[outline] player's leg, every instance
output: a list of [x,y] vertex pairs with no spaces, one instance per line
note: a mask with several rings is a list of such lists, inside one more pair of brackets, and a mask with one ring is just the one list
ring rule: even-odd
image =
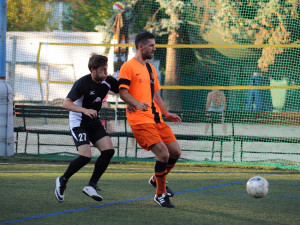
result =
[[154,154],[156,156],[155,173],[155,178],[154,176],[156,187],[156,193],[154,199],[154,201],[160,205],[160,206],[165,207],[173,208],[174,206],[169,199],[170,196],[167,191],[166,181],[168,172],[167,170],[167,166],[169,157],[169,153],[167,148],[165,144],[161,141],[151,146],[150,149]]
[[[167,164],[167,174],[169,174],[172,169],[173,169],[181,154],[181,150],[177,141],[176,141],[166,145],[168,149],[170,155]],[[156,187],[157,183],[156,176],[152,176],[149,181],[149,184],[153,186],[154,187]],[[166,180],[166,190],[170,197],[174,197],[174,193],[168,185],[167,186],[168,182]]]
[[180,158],[181,154],[181,150],[179,145],[173,132],[169,126],[165,123],[161,123],[156,125],[157,128],[160,136],[162,140],[168,149],[169,155],[167,166],[167,171],[168,173],[172,170],[176,163],[179,158]]
[[135,138],[139,145],[146,150],[151,150],[155,156],[156,157],[155,170],[155,178],[157,181],[156,190],[156,194],[159,195],[166,193],[166,180],[167,168],[167,164],[169,157],[169,153],[167,148],[160,136],[155,124],[139,124],[131,127]]
[[154,199],[156,203],[163,207],[175,207],[169,200],[169,196],[167,195],[166,186],[167,162],[168,162],[169,154],[168,150],[165,144],[163,143],[155,125],[156,124],[139,124],[131,127],[135,138],[138,144],[147,151],[150,150],[155,154],[156,160],[154,171],[155,171],[155,175],[154,175],[157,180],[156,184],[156,194]]
[[58,201],[60,202],[64,201],[64,192],[66,188],[66,185],[71,176],[73,175],[83,167],[90,162],[91,158],[91,149],[88,136],[86,132],[83,128],[78,127],[71,129],[71,133],[73,137],[74,142],[77,148],[79,154],[78,158],[74,159],[69,165],[67,169],[64,174],[56,179],[56,184],[55,195]]
[[97,129],[92,129],[92,130],[89,135],[92,143],[93,143],[95,147],[97,147],[101,154],[100,155],[96,161],[92,175],[89,182],[87,186],[84,187],[83,192],[87,195],[91,197],[95,200],[100,201],[102,200],[102,197],[98,194],[97,190],[99,190],[97,184],[99,180],[103,174],[106,170],[113,156],[115,151],[114,151],[112,142],[110,137],[105,130],[102,125],[98,124],[96,125]]
[[[179,145],[174,134],[169,126],[165,123],[161,123],[156,125],[157,128],[161,138],[167,148],[169,153],[169,157],[167,163],[167,174],[173,169],[177,161],[180,157],[181,153],[181,150]],[[149,184],[153,185],[151,186],[156,186],[156,181],[155,177],[150,177]],[[171,198],[174,196],[174,192],[167,186],[166,185],[167,192]]]
[[172,142],[166,145],[168,149],[170,156],[168,161],[167,168],[168,173],[173,169],[176,163],[180,157],[181,155],[181,149],[177,141],[173,141],[175,142]]
[[99,150],[101,153],[101,154],[98,158],[95,164],[94,172],[93,173],[89,183],[92,184],[97,185],[97,183],[103,174],[106,170],[115,152],[113,146],[111,139],[109,136],[105,136],[96,142],[95,145]]
[[169,153],[167,148],[165,144],[161,141],[151,146],[150,149],[156,157],[155,172],[156,190],[156,194],[159,195],[160,195],[167,192],[166,187],[166,177],[168,172],[167,171],[167,164],[169,157]]

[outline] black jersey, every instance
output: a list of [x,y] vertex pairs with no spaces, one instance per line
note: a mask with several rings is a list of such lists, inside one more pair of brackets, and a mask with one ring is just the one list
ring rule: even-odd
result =
[[[118,85],[118,81],[114,78],[112,76],[108,76],[105,81],[100,82],[102,83],[97,83],[92,80],[91,74],[89,74],[84,76],[77,80],[66,97],[73,100],[74,104],[89,109],[93,109],[97,111],[99,116],[99,112],[102,105],[102,101],[106,96],[109,90],[113,91],[114,93],[118,93],[119,90]],[[94,120],[98,120],[98,118],[91,119],[91,118],[81,113],[70,111],[69,116],[70,124],[70,128],[77,127],[81,126],[81,124],[88,124]]]

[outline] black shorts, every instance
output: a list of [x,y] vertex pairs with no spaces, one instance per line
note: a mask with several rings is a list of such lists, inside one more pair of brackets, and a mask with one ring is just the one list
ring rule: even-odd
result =
[[106,136],[109,136],[100,121],[96,121],[91,123],[82,125],[79,127],[73,127],[75,128],[71,129],[71,133],[76,147],[78,147],[85,144],[90,144],[90,141],[94,146],[97,141]]

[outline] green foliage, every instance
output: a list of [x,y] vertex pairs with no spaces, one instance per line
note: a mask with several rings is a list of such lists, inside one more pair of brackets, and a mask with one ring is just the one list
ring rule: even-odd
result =
[[92,32],[96,31],[95,27],[99,25],[105,25],[105,20],[109,19],[113,14],[112,6],[117,1],[113,0],[86,0],[84,1],[74,1],[72,6],[70,6],[67,12],[64,16],[63,22],[63,26],[64,30],[68,30],[72,29],[82,31]]
[[46,7],[46,2],[51,3],[54,1],[52,0],[7,0],[7,31],[33,31],[54,30],[56,25],[50,26],[49,21],[51,18],[51,7]]
[[[180,16],[184,11],[185,3],[184,1],[166,0],[156,0],[159,4],[159,8],[156,14],[154,14],[152,18],[147,22],[147,28],[149,31],[154,33],[160,36],[169,34],[173,31],[179,30],[182,23],[181,16]],[[179,17],[175,19],[173,18],[172,20],[172,16],[173,16]],[[161,10],[160,14],[157,13]]]
[[[209,5],[196,7],[205,9],[202,17],[205,19],[198,21],[200,28],[199,30],[202,35],[210,36],[217,31],[222,34],[220,38],[229,44],[239,43],[242,44],[253,44],[257,45],[266,44],[273,45],[290,44],[297,39],[299,32],[299,24],[297,16],[293,16],[294,8],[291,4],[285,1],[275,0],[252,0],[254,1],[246,0],[237,1],[227,0],[221,0],[218,2],[213,2]],[[270,66],[274,64],[276,57],[284,52],[284,48],[273,48],[267,47],[262,50],[260,59],[258,61],[258,66],[262,71],[267,72]],[[200,10],[194,7],[194,13],[196,13]],[[195,25],[195,20],[192,19],[190,23]]]
[[136,33],[140,31],[145,29],[146,24],[153,16],[157,11],[159,8],[159,4],[154,0],[145,0],[141,1],[135,0],[129,0],[127,4],[126,5],[127,10],[125,10],[126,16],[129,20],[129,24],[128,24],[131,30]]

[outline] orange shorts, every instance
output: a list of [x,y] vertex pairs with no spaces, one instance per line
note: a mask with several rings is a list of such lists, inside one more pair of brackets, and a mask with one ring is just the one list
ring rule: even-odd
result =
[[149,123],[143,124],[139,124],[131,126],[132,131],[135,138],[138,144],[143,148],[148,151],[151,146],[159,142],[163,141],[166,145],[172,142],[176,142],[176,138],[170,127],[165,123],[161,123],[153,124]]

